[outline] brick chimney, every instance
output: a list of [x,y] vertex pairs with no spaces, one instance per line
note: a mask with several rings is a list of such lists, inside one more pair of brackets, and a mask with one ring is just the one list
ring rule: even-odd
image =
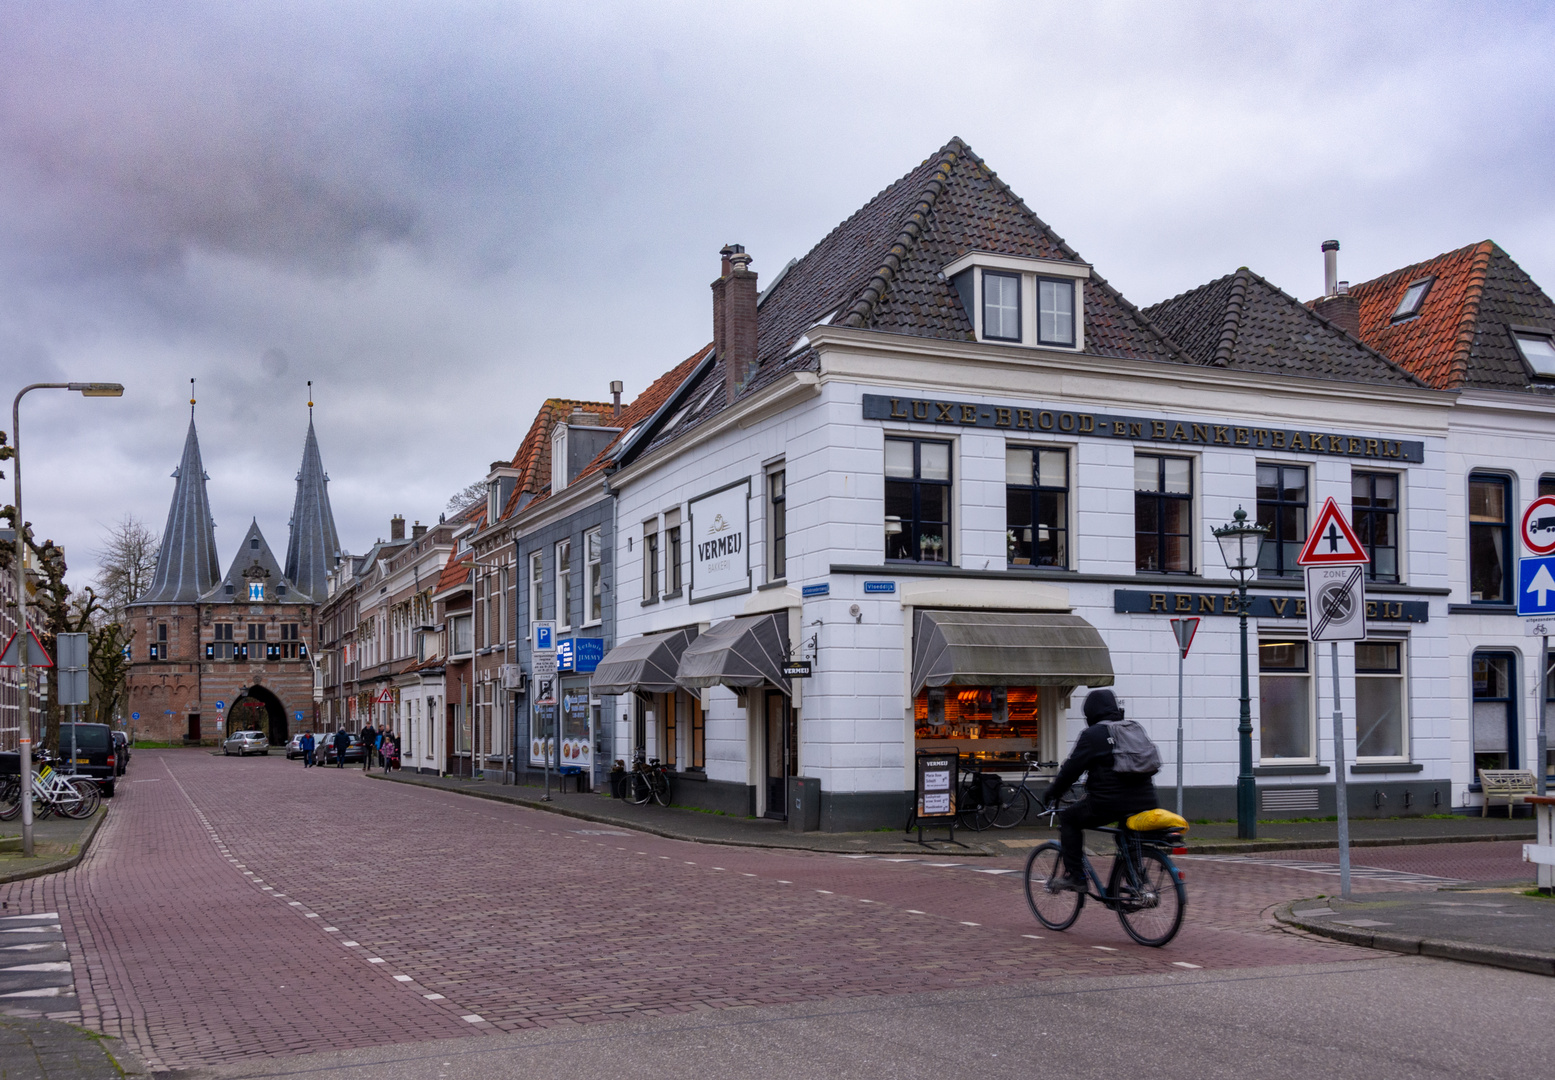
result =
[[1349,294],[1347,281],[1338,280],[1337,256],[1341,246],[1337,240],[1327,240],[1322,245],[1325,269],[1325,295],[1313,304],[1313,309],[1334,324],[1358,339],[1360,334],[1359,304],[1357,299]]
[[412,531],[412,539],[418,539],[424,536],[428,530],[428,526],[421,524],[418,520],[413,524]]
[[401,541],[405,539],[405,520],[402,515],[395,515],[391,518],[390,541]]
[[716,351],[725,364],[726,402],[733,402],[754,373],[757,362],[757,274],[748,267],[752,259],[739,244],[731,244],[721,250],[721,276],[712,286],[714,301],[714,342]]

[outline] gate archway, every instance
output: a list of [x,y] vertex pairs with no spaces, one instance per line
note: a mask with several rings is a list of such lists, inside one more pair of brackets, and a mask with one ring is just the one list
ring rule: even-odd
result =
[[[230,721],[228,734],[239,730],[256,729],[265,731],[271,746],[284,749],[289,739],[289,727],[284,705],[274,693],[262,685],[254,685],[246,689],[229,710]],[[264,723],[247,724],[240,726],[239,719],[243,712],[257,712],[256,706],[263,711]]]

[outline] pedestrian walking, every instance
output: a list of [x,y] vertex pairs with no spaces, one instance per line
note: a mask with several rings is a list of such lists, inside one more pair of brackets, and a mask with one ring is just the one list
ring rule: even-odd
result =
[[394,768],[397,772],[402,766],[402,743],[400,734],[393,735],[394,757]]
[[369,771],[373,763],[377,732],[369,722],[361,729],[360,736],[363,748],[363,771]]
[[311,732],[305,732],[300,743],[303,754],[304,768],[311,768],[315,763],[315,738]]
[[351,739],[351,737],[342,725],[333,737],[337,769],[343,767],[345,755]]

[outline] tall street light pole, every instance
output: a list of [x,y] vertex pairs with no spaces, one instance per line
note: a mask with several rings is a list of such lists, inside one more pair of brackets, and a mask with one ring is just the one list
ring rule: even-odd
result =
[[30,391],[40,389],[64,389],[81,393],[88,397],[118,397],[123,395],[123,385],[110,383],[66,383],[62,384],[32,384],[23,388],[14,398],[12,432],[15,523],[15,544],[13,558],[17,629],[21,667],[19,698],[20,800],[24,857],[31,857],[34,853],[33,822],[31,790],[32,762],[29,690],[30,678],[30,636],[26,617],[25,522],[22,511],[21,464],[19,424],[19,408],[22,397]]
[[1267,531],[1257,524],[1248,524],[1245,510],[1239,506],[1231,523],[1213,530],[1225,562],[1237,582],[1240,631],[1240,716],[1238,724],[1240,763],[1237,785],[1237,811],[1238,839],[1256,839],[1256,788],[1252,762],[1252,741],[1247,624],[1248,609],[1247,584],[1258,568],[1259,553]]

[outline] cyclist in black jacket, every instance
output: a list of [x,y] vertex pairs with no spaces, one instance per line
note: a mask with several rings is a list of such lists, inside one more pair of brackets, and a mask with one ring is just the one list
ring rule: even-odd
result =
[[1073,786],[1083,773],[1088,774],[1085,798],[1060,813],[1060,840],[1065,873],[1048,884],[1052,891],[1085,891],[1086,886],[1082,864],[1084,830],[1113,822],[1159,806],[1151,775],[1121,774],[1114,771],[1111,738],[1103,723],[1125,718],[1112,690],[1103,688],[1091,691],[1082,706],[1088,727],[1081,733],[1072,752],[1042,796],[1049,806]]

